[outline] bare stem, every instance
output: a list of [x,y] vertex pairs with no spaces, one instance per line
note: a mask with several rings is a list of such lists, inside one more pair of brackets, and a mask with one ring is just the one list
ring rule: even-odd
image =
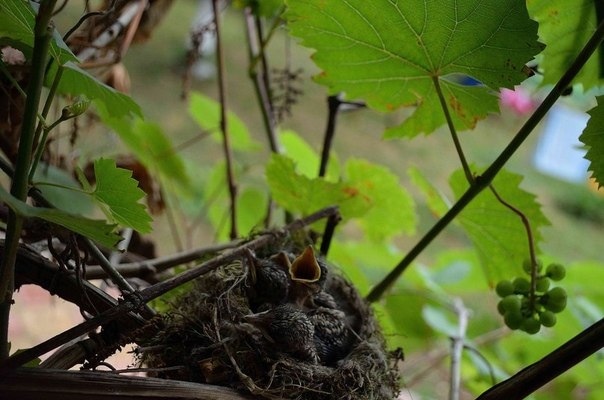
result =
[[461,370],[461,360],[462,354],[465,344],[465,339],[469,315],[469,310],[464,305],[460,298],[455,298],[453,304],[454,309],[458,317],[458,332],[456,336],[451,338],[451,350],[450,383],[449,400],[459,400],[460,396]]
[[323,144],[319,169],[319,177],[324,177],[326,173],[329,160],[329,157],[333,141],[335,135],[337,116],[339,112],[340,106],[342,103],[338,95],[332,95],[327,98],[328,108],[328,115]]
[[220,16],[219,0],[212,0],[215,25],[216,37],[216,49],[218,73],[218,79],[219,99],[221,107],[220,110],[220,126],[223,138],[223,148],[226,164],[226,174],[227,182],[230,198],[231,221],[230,234],[231,239],[238,237],[237,226],[237,188],[234,175],[232,150],[230,142],[230,137],[228,129],[226,92],[226,78],[222,40]]
[[250,62],[248,69],[248,73],[253,83],[257,99],[261,110],[263,121],[268,139],[270,148],[273,153],[280,153],[280,148],[276,132],[276,126],[274,112],[274,108],[269,95],[268,78],[265,71],[262,75],[258,73],[257,68],[258,61],[261,60],[264,66],[263,70],[266,71],[266,64],[264,54],[264,47],[259,36],[258,21],[254,16],[250,7],[246,7],[244,11],[245,16],[248,50]]
[[537,267],[536,251],[535,248],[534,239],[531,228],[530,222],[526,216],[521,210],[504,200],[498,193],[493,185],[489,185],[489,188],[499,202],[516,214],[520,219],[526,231],[529,249],[529,254],[531,262],[531,285],[529,295],[530,309],[534,309],[534,305],[536,300],[535,291],[536,293]]
[[432,79],[438,97],[453,141],[454,145],[462,166],[465,176],[469,183],[472,183],[474,179],[468,163],[463,151],[462,147],[453,122],[452,118],[441,88],[440,83],[438,76],[433,76]]
[[561,95],[591,56],[598,48],[604,36],[604,22],[602,22],[571,65],[539,106],[520,129],[508,145],[494,162],[486,169],[482,175],[474,178],[474,182],[451,208],[419,241],[389,274],[373,288],[367,296],[367,301],[374,302],[379,300],[415,259],[453,220],[480,192],[485,189],[514,154]]

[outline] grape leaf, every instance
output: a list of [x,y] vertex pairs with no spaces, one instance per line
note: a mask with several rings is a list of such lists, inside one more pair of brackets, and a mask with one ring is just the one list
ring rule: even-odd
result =
[[408,170],[408,174],[415,185],[423,193],[426,198],[426,203],[432,213],[438,218],[442,217],[447,212],[450,207],[450,205],[445,198],[432,184],[427,178],[423,176],[419,169],[413,167]]
[[[34,41],[35,11],[30,5],[37,7],[36,3],[27,2],[20,0],[5,0],[0,3],[0,38],[6,37],[19,42],[31,48],[33,47]],[[55,29],[50,45],[50,54],[61,64],[71,61],[77,61],[77,57],[70,50]]]
[[[204,213],[216,231],[216,240],[228,240],[230,231],[229,221],[230,215],[230,204],[228,188],[225,184],[226,180],[226,168],[224,162],[215,163],[208,177],[203,186],[203,203],[206,210]],[[265,187],[260,188],[253,185],[248,185],[242,186],[240,183],[237,199],[237,231],[244,235],[250,234],[253,230],[261,227],[268,209],[268,195]],[[242,172],[239,168],[235,168],[236,180],[241,183],[240,175]],[[199,214],[199,206],[197,203],[197,214]]]
[[341,182],[329,182],[321,178],[312,179],[299,173],[296,169],[294,161],[286,156],[273,154],[266,168],[266,174],[271,193],[276,202],[289,211],[307,215],[324,207],[335,205],[339,205],[343,218],[357,217],[365,213],[370,206],[370,199],[363,197],[357,189]]
[[268,183],[275,201],[287,210],[305,215],[327,206],[338,205],[344,220],[356,219],[369,238],[376,241],[383,240],[399,233],[413,233],[416,222],[412,197],[398,184],[398,178],[384,167],[372,164],[364,160],[352,159],[347,162],[345,167],[346,175],[336,182],[328,181],[323,178],[311,178],[299,172],[294,161],[283,155],[273,155],[266,169]]
[[[458,220],[474,244],[489,280],[505,278],[510,278],[510,271],[518,275],[522,274],[522,264],[529,256],[529,252],[527,234],[519,216],[499,202],[490,190],[487,189],[480,194],[460,213]],[[534,241],[536,246],[541,239],[540,228],[549,224],[533,194],[527,192],[519,187],[522,180],[522,176],[503,170],[494,179],[493,185],[501,198],[521,211],[529,220]],[[450,177],[450,184],[455,194],[458,198],[467,190],[468,184],[463,171],[458,170]]]
[[585,144],[588,148],[585,158],[591,162],[589,169],[592,173],[592,177],[597,181],[598,188],[604,185],[604,96],[597,96],[597,106],[588,111],[590,118],[585,129],[579,138],[580,141]]
[[72,175],[63,170],[51,165],[43,164],[38,167],[34,174],[34,185],[42,194],[45,199],[51,203],[53,207],[60,209],[64,211],[81,215],[86,215],[94,210],[95,204],[88,193],[82,192],[82,188]]
[[[310,178],[316,177],[319,171],[320,159],[316,151],[301,137],[295,132],[291,130],[283,130],[279,135],[281,143],[284,149],[284,153],[292,159],[296,164],[297,171]],[[325,179],[329,181],[336,181],[340,175],[339,166],[336,155],[331,153],[325,176]]]
[[[529,0],[527,6],[530,14],[539,24],[539,36],[547,46],[542,54],[542,59],[539,63],[539,67],[543,70],[543,84],[554,84],[570,65],[585,44],[597,28],[596,8],[593,6],[600,0]],[[574,81],[582,83],[586,90],[602,84],[602,51],[598,54],[594,54],[576,77]]]
[[158,124],[144,121],[139,118],[115,118],[101,105],[97,105],[98,112],[104,123],[115,131],[133,154],[148,170],[158,174],[161,178],[163,185],[169,184],[174,186],[175,190],[186,197],[193,197],[196,189],[192,187],[191,181],[186,169],[184,160],[176,150],[169,139]]
[[[316,49],[313,59],[323,71],[315,80],[329,87],[331,93],[345,92],[348,98],[362,97],[369,106],[381,111],[388,111],[404,106],[418,106],[400,130],[390,132],[390,136],[415,135],[421,132],[429,133],[445,122],[438,98],[434,93],[435,83],[439,83],[450,109],[455,126],[460,130],[474,127],[475,123],[489,112],[497,112],[497,101],[490,88],[511,87],[527,77],[524,67],[543,47],[537,40],[537,23],[529,19],[524,0],[478,0],[440,1],[340,0],[327,2],[323,0],[289,0],[286,14],[292,34],[301,38],[303,45]],[[473,77],[485,85],[465,87],[446,77],[453,74],[461,74]]]
[[375,241],[382,241],[399,233],[413,234],[416,227],[417,220],[413,198],[399,183],[399,178],[383,166],[372,164],[367,161],[359,159],[351,159],[346,162],[346,177],[348,185],[355,188],[361,197],[371,199],[371,207],[359,221],[359,223],[369,238]]
[[112,224],[108,224],[104,221],[100,220],[93,220],[57,209],[33,207],[24,202],[20,201],[11,195],[0,185],[0,200],[16,213],[24,217],[33,218],[39,218],[52,223],[59,225],[72,231],[87,237],[107,247],[111,248],[115,246],[122,238],[114,232],[116,226]]
[[[115,118],[129,115],[142,117],[142,112],[139,105],[129,96],[120,92],[98,80],[87,72],[71,62],[67,62],[63,67],[63,73],[58,86],[58,91],[62,94],[79,95],[83,95],[98,105],[100,103],[106,108],[108,113]],[[51,81],[50,77],[54,77],[54,73],[56,73],[56,68],[52,68],[48,75],[46,84],[49,85]]]
[[[214,138],[221,143],[222,135],[220,131],[220,104],[214,100],[197,92],[190,92],[189,113],[197,124],[203,129],[211,133]],[[230,135],[232,149],[244,151],[257,149],[261,147],[258,142],[252,139],[246,126],[233,112],[229,111],[227,114],[228,130]]]
[[125,226],[130,227],[142,233],[147,233],[151,231],[151,224],[152,219],[146,210],[144,205],[137,202],[146,195],[144,191],[138,187],[138,182],[132,178],[132,171],[117,167],[114,160],[102,158],[94,161],[94,168],[96,183],[95,189],[92,193],[93,197],[101,203],[106,206],[105,210],[108,217]]
[[[75,64],[78,60],[55,29],[49,51],[55,61],[46,76],[46,85],[50,85],[57,71],[57,63],[63,66],[64,70],[58,89],[61,94],[83,95],[96,102],[102,102],[112,115],[119,116],[131,113],[141,116],[142,114],[139,106],[128,96],[119,92],[96,79],[80,68]],[[21,43],[30,48],[33,48],[34,38],[35,10],[22,0],[7,0],[0,3],[0,38],[6,37]]]

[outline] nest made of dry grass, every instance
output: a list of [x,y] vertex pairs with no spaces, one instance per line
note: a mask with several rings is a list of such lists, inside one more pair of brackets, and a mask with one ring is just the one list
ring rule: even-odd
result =
[[171,311],[164,315],[159,332],[152,338],[141,343],[142,362],[156,371],[159,377],[228,386],[264,398],[319,399],[393,399],[398,391],[398,376],[395,358],[385,349],[385,343],[369,305],[363,300],[353,285],[330,268],[323,290],[331,295],[347,318],[353,339],[347,354],[340,359],[328,365],[301,359],[276,349],[261,332],[244,322],[244,317],[255,312],[252,308],[249,296],[250,277],[248,262],[245,258],[219,268],[199,278],[191,290],[175,301]]

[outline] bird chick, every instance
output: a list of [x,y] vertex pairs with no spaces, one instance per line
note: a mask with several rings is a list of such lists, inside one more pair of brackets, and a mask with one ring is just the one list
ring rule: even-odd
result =
[[322,290],[327,274],[327,267],[317,259],[311,246],[307,246],[300,256],[294,259],[289,268],[289,272],[291,283],[288,296],[288,300],[302,310],[310,309],[315,307],[313,297]]
[[266,340],[275,345],[275,350],[287,353],[304,361],[317,363],[319,359],[316,352],[314,336],[314,327],[306,314],[290,304],[283,304],[263,312],[244,316],[243,320],[251,324],[260,330]]
[[319,307],[307,313],[309,319],[314,326],[314,333],[313,337],[317,353],[321,363],[325,365],[330,365],[343,358],[348,353],[351,343],[351,336],[349,328],[346,323],[346,314],[340,310],[323,307]]
[[[286,272],[289,267],[289,260],[283,252],[267,259],[258,259],[252,256],[251,259],[251,270],[253,278],[253,283],[248,294],[251,303],[252,309],[256,310],[274,306],[283,303],[287,298],[289,286],[289,280]],[[288,261],[285,264],[284,259]]]

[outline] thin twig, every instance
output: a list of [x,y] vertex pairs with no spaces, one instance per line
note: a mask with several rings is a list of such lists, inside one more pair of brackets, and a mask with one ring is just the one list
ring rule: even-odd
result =
[[469,315],[469,310],[464,306],[463,301],[459,298],[455,298],[453,302],[453,306],[458,318],[458,331],[456,336],[451,338],[451,354],[450,377],[449,400],[459,400],[461,383],[461,358],[464,347]]
[[342,218],[339,212],[335,214],[328,217],[326,225],[321,241],[320,254],[326,257],[328,253],[333,236],[335,232],[336,227],[342,219]]
[[78,22],[71,28],[69,29],[63,37],[63,41],[67,42],[68,38],[88,19],[92,17],[105,15],[115,10],[115,5],[118,0],[112,0],[112,2],[107,10],[103,11],[90,12],[82,16]]
[[253,83],[256,95],[261,111],[262,117],[270,148],[273,153],[280,153],[280,148],[276,132],[276,125],[274,113],[274,108],[270,98],[268,85],[266,84],[267,80],[259,74],[256,68],[257,63],[265,49],[258,44],[258,35],[257,19],[255,19],[250,7],[245,7],[244,14],[246,25],[246,34],[248,49],[249,62],[248,73]]
[[373,288],[367,296],[367,301],[374,302],[379,300],[415,259],[454,219],[472,200],[488,186],[503,167],[515,153],[572,81],[591,56],[598,48],[604,36],[604,22],[602,22],[571,65],[539,106],[520,129],[508,145],[494,162],[486,169],[482,175],[474,178],[474,182],[451,208],[419,241],[399,263],[394,267],[392,271]]
[[[207,255],[212,254],[241,245],[242,241],[238,240],[228,243],[185,251],[154,259],[115,265],[115,269],[125,278],[138,277],[147,280],[146,276],[150,274],[156,275],[171,268],[197,260]],[[102,267],[88,266],[86,272],[86,279],[105,279],[109,277]]]
[[215,27],[216,41],[216,49],[218,76],[218,85],[220,108],[220,126],[223,138],[223,148],[225,159],[227,184],[230,197],[230,209],[231,215],[230,238],[234,239],[238,237],[237,226],[237,188],[234,174],[232,148],[231,149],[230,138],[228,127],[226,91],[226,72],[224,62],[220,14],[219,4],[220,0],[212,0]]
[[328,115],[326,127],[324,135],[318,177],[324,177],[326,173],[333,140],[335,134],[337,117],[341,104],[340,95],[332,95],[327,98],[328,108]]

